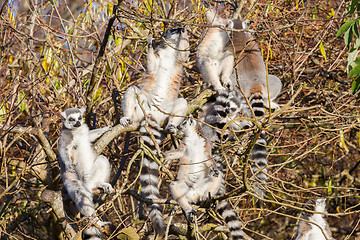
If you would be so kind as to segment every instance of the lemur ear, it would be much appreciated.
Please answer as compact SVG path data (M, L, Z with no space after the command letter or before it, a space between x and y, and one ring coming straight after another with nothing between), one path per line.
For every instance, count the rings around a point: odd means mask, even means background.
M60 113L63 119L66 119L66 112L64 111Z
M86 108L81 108L79 109L82 115L83 115L86 110Z

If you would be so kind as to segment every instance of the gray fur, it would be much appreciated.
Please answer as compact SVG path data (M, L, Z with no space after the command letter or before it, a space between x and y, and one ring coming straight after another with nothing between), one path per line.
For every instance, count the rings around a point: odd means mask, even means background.
M63 126L59 140L59 163L64 187L68 195L74 202L78 210L86 217L93 217L92 222L97 224L102 227L105 223L99 220L95 215L95 209L93 201L93 189L98 188L103 189L105 193L109 194L114 190L108 182L110 175L110 164L107 158L103 155L97 156L92 147L91 143L101 136L104 132L109 131L110 127L103 128L89 131L88 126L84 123L83 118L84 109L74 108L70 108L61 113L63 120ZM94 231L99 236L99 231L94 227L90 227L83 232L88 235L93 235ZM101 239L94 235L92 239Z
M225 194L225 182L221 163L217 163L211 154L211 147L209 142L204 138L200 127L196 120L189 118L180 125L180 130L184 132L185 136L181 143L179 149L172 150L165 153L165 158L170 160L173 159L180 159L180 164L177 176L177 180L172 182L170 186L171 193L173 197L179 204L185 213L187 220L192 222L197 212L192 208L191 203L205 202L210 197ZM228 204L226 200L222 200L218 205L216 209L224 219L229 228L231 235L234 240L243 239L242 226L236 215Z
M189 53L188 49L189 45L189 41L186 29L180 28L176 28L167 30L165 37L166 41L156 42L150 37L148 41L148 47L146 69L146 76L140 85L129 87L126 91L122 100L123 117L121 118L120 122L124 127L133 122L140 123L141 138L147 146L148 145L155 155L159 155L156 151L155 144L151 138L151 134L153 135L157 144L161 142L165 135L160 131L163 126L167 132L173 133L176 132L176 128L181 122L183 118L170 116L169 115L185 116L187 109L187 103L185 99L178 97L183 74L183 68L182 64L187 60ZM158 179L158 165L151 159L145 156L143 162L142 170L140 178L142 186L142 195L147 198L154 199L159 198ZM166 226L162 214L160 205L156 204L152 204L147 207L151 221L156 232L160 236L164 235ZM143 114L147 114L147 119Z

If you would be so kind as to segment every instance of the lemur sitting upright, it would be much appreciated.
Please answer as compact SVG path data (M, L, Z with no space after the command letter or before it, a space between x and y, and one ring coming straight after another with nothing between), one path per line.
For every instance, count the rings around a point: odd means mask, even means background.
M98 188L103 189L105 193L109 194L114 190L108 182L110 175L110 164L107 158L102 155L97 156L92 147L92 143L104 133L110 129L108 126L100 129L90 130L83 120L83 114L86 108L70 108L61 113L63 120L63 126L59 140L59 163L64 187L68 195L74 202L78 210L86 217L94 217L93 223L102 226L107 223L101 221L95 214L95 209L93 201L93 189ZM94 227L90 227L84 231L84 234L95 239L99 239L100 232Z
M165 130L172 133L176 131L177 127L181 122L187 111L187 101L183 98L178 98L180 85L183 75L183 63L187 60L189 53L188 49L189 43L187 32L185 28L174 28L167 31L164 37L165 39L157 43L150 37L148 41L147 64L147 74L144 78L144 81L138 86L129 87L126 91L122 100L123 117L121 118L120 123L125 126L132 122L140 122L141 138L151 149L157 156L155 145L150 135L154 136L156 142L160 143L164 136L160 128L167 122ZM143 160L142 172L140 178L142 186L142 190L141 194L146 198L155 199L159 198L158 179L158 165L151 159L145 156ZM164 235L166 226L163 219L160 206L157 204L153 204L147 207L150 218L157 234L161 236Z
M197 121L189 117L179 126L180 130L184 132L185 136L179 148L169 151L165 153L165 158L170 160L175 159L180 159L180 164L177 176L177 180L172 182L170 186L171 193L173 197L179 204L185 213L187 220L193 222L193 216L197 214L190 204L206 201L209 197L213 197L217 195L221 195L225 193L225 185L222 167L221 163L216 163L211 154L211 144L203 136L201 128ZM243 233L241 229L241 224L226 200L222 200L218 205L216 209L224 219L230 229L231 235L234 240L243 239Z

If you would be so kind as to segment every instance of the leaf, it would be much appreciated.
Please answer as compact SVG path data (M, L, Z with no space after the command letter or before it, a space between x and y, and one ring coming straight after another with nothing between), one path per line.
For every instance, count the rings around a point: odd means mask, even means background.
M352 68L357 67L355 66L359 64L356 63L356 59L359 52L356 48L356 51L354 48L354 50L349 52L347 62L347 71L349 75L349 71L350 72ZM360 40L360 38L358 39L356 40Z
M348 49L350 49L350 44L352 40L353 35L352 28L350 28L345 32L344 39L345 43Z
M340 130L340 146L347 154L349 151L349 150L345 142L345 138L344 135L343 130Z
M357 27L356 21L352 26L351 28L354 35L358 38L359 36L358 25Z
M336 38L343 34L343 32L344 32L350 28L353 23L354 25L355 20L351 20L347 22L342 25L339 29L336 35Z
M359 75L360 71L360 65L358 65L354 67L350 72L348 76L348 78L352 78Z
M360 87L360 76L359 76L353 81L351 89L352 90L352 94L355 94L358 90Z
M327 62L327 57L326 56L325 49L322 42L321 42L319 46L321 55L324 57L325 62Z
M116 237L116 239L127 240L139 240L140 238L138 234L137 234L135 229L131 227L127 227L129 228L122 229Z

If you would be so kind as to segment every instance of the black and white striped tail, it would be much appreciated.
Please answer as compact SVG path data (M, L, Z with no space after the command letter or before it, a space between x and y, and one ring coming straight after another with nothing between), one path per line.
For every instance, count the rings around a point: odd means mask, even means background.
M262 117L265 113L264 101L263 96L261 92L257 92L251 95L250 94L249 101L250 103L255 115L255 117Z
M217 211L222 217L225 221L230 231L233 240L237 240L244 239L244 234L242 230L242 225L238 219L236 214L234 212L231 207L226 200L222 200L217 206L216 209Z
M267 155L265 135L265 131L262 131L259 138L256 141L251 153L251 158L253 162L252 162L251 166L253 173L257 173L255 177L257 181L261 183L265 183L267 179L266 173L268 172L266 168L267 164ZM261 92L253 93L249 98L250 103L253 110L256 118L262 117L265 113L264 101L263 96ZM261 199L264 197L264 189L259 183L255 187L255 191Z
M142 170L140 178L142 187L141 195L146 198L153 199L159 199L159 192L158 185L159 179L158 168L159 168L158 164L151 159L145 155L143 161ZM142 120L140 128L141 138L144 142L152 151L156 156L158 151L156 151L154 142L149 133L150 131L158 145L163 140L163 135L160 131L160 127L158 123L150 116L149 116L147 120ZM146 206L151 220L156 233L160 236L164 235L166 227L162 214L161 208L159 204L154 204Z
M241 104L240 99L238 95L235 91L228 91L220 93L217 97L214 104L213 111L209 113L206 117L205 122L221 130L216 130L216 138L220 143L220 139L226 140L230 137L228 132L223 132L221 131L228 122L228 117L231 119L237 118L241 110ZM231 124L230 128L233 126Z
M244 234L242 230L242 225L237 216L231 207L226 200L221 200L217 206L216 205L216 210L222 217L225 221L230 231L233 240L240 240L245 239ZM225 194L225 182L224 178L223 178L221 186L219 190L218 195L222 195ZM219 171L219 172L223 173L223 166L219 163L218 162L216 166Z
M253 173L257 173L255 177L258 182L265 183L267 179L266 172L267 174L267 168L266 170L267 162L267 158L266 160L267 155L266 144L265 135L265 131L262 131L259 138L257 139L253 148L250 155L252 160L251 166ZM262 198L264 197L264 188L259 184L255 185L255 190L259 197Z

